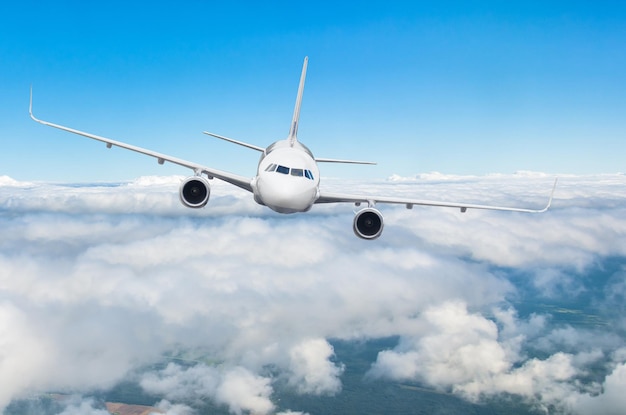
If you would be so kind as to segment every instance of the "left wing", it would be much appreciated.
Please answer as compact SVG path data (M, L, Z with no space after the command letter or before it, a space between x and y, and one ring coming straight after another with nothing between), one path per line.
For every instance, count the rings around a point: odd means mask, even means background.
M156 158L159 164L164 164L165 161L192 169L196 175L206 174L210 179L216 178L229 183L246 190L252 192L251 179L246 177L223 171L203 166L199 164L174 157L108 138L92 134L49 122L38 119L33 115L32 108L32 89L31 87L29 112L32 119L38 123L92 139L106 143L107 149L115 146L133 151Z
M556 178L547 205L539 209L535 209L511 207L493 206L489 205L473 204L450 202L444 202L404 198L383 197L375 196L361 196L333 193L328 193L321 191L319 197L315 203L354 203L358 206L362 203L367 203L371 208L377 203L400 204L405 205L409 210L415 205L458 208L464 213L467 209L479 209L490 210L509 211L531 213L541 213L545 212L550 208L558 179Z

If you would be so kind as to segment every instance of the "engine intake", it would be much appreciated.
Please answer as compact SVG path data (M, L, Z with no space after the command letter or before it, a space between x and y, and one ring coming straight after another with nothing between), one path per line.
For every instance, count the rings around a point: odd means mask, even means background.
M353 224L353 228L355 235L363 239L369 240L378 238L381 234L383 229L383 215L376 209L368 207L363 209L356 213Z
M183 205L190 208L202 208L207 204L210 194L210 186L208 180L200 176L193 176L184 180L180 187L179 192L180 199Z

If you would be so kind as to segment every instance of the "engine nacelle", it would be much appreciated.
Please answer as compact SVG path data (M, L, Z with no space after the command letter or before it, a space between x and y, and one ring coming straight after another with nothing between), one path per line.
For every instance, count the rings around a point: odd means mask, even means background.
M190 208L202 208L207 204L210 194L210 186L208 180L200 176L193 176L184 180L179 189L179 196L183 205Z
M383 215L376 209L369 207L357 211L353 224L353 228L355 235L363 239L369 240L378 238L381 234L383 229Z

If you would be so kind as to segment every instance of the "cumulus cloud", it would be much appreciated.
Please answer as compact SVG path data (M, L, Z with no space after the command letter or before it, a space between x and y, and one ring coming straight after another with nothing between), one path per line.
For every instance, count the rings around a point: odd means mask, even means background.
M292 413L273 398L278 380L297 393L317 396L341 394L344 365L333 353L332 339L357 340L399 336L398 347L380 353L369 374L383 378L412 380L451 391L471 400L508 392L546 405L561 399L574 407L612 407L619 403L611 391L624 384L621 367L626 360L615 353L624 341L621 332L559 324L541 310L522 317L513 304L531 286L539 299L554 301L586 294L589 284L580 276L601 259L626 257L626 204L624 175L561 178L552 210L542 215L421 208L379 206L386 219L384 236L375 241L362 241L353 236L351 206L315 206L308 214L281 216L256 205L248 193L216 181L207 209L191 210L180 206L177 193L181 177L144 177L130 183L78 185L19 182L5 177L0 184L0 409L27 393L54 390L84 393L108 388L175 351L197 351L202 363L170 364L161 370L140 371L141 387L162 398L161 409L172 414L187 414L205 398L228 408L233 413ZM324 183L328 189L361 192L508 205L539 206L547 201L552 179L544 175L522 174L512 176L466 177L423 176L409 180L346 183L333 180ZM595 301L598 306L621 303L625 285L621 268ZM591 365L609 359L606 378L595 384L581 382ZM624 328L625 309L617 307L613 322Z
M480 315L468 313L465 304L454 302L426 309L423 318L429 326L425 331L432 334L423 333L412 339L406 338L396 351L384 351L380 353L371 373L377 376L383 376L398 379L408 379L421 378L435 385L451 385L466 384L476 379L487 378L511 367L505 349L498 342L496 324Z
M32 184L28 182L21 182L14 179L8 176L4 175L0 176L0 186L5 187L24 187L31 186Z
M164 399L159 402L155 407L162 413L166 415L194 415L195 411L190 407L184 404L174 404Z
M573 362L574 356L559 351L545 359L526 359L521 353L519 337L501 338L497 324L478 313L470 313L462 302L448 302L425 311L423 318L430 327L425 335L404 339L396 349L380 352L370 372L371 376L403 380L419 381L440 389L452 391L474 402L485 396L503 393L518 395L546 407L562 402L575 389L569 383L579 372Z
M343 370L342 366L334 364L329 360L334 354L332 346L324 339L314 339L310 340L306 340L292 348L289 353L290 361L289 366L291 373L289 379L289 383L293 386L301 393L308 393L316 395L329 394L333 395L337 393L341 390L341 383L339 378Z
M626 362L615 367L595 393L580 394L569 397L568 402L574 413L583 415L598 414L600 413L610 415L615 415L623 413L626 403L626 397L623 390L626 386Z
M0 303L0 382L3 386L0 390L0 408L4 408L14 396L21 394L31 385L31 380L41 372L42 368L46 363L45 355L48 348L45 342L40 341L36 331L23 310L5 300Z
M80 399L70 399L66 404L65 409L59 415L110 415L109 411L103 408L98 408L94 407L97 406L92 399L88 399L84 400Z
M201 365L188 368L183 368L174 364L169 364L165 369L157 373L149 373L143 376L140 384L147 392L163 395L169 400L184 401L211 399L220 404L226 405L232 413L239 415L243 413L267 414L273 411L274 406L270 399L272 388L270 384L270 379L256 375L243 367L228 368L217 368Z

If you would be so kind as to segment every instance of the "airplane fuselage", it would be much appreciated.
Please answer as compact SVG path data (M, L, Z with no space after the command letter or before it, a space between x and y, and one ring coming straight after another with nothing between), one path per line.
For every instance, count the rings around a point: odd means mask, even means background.
M255 201L279 213L292 213L308 211L319 197L319 171L316 161L308 148L297 141L287 139L275 142L266 149L260 159L256 176L251 183Z

